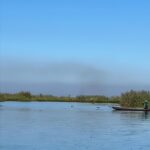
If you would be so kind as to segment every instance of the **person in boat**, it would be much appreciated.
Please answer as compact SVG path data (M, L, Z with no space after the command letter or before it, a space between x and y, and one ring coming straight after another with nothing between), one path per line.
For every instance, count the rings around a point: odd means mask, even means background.
M148 101L146 99L144 102L144 109L148 109Z

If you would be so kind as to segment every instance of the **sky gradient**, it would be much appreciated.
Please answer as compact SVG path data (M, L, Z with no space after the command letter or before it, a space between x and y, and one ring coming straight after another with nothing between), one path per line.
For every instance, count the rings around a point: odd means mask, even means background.
M122 92L132 89L137 90L150 90L150 5L150 1L146 0L143 1L139 0L69 0L28 0L24 1L16 0L1 0L0 3L0 92L7 92L30 91L35 94L39 93L57 95L78 95L82 94L91 95L118 95Z

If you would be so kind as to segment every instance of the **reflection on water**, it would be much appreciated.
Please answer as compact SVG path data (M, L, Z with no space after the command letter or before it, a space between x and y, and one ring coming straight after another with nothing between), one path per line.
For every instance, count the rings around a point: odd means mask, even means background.
M123 120L124 116L126 121L126 119L131 120L140 120L138 121L143 120L150 119L150 112L144 111L139 112L137 111L133 112L135 111L117 111L113 110L113 113L119 113L121 116Z
M143 117L144 119L148 119L150 115L150 113L146 111L144 112L143 113Z
M110 104L109 105L103 104L92 104L70 103L65 103L29 102L0 102L0 149L3 150L71 150L110 150L114 149L117 150L149 150L150 144L149 140L150 138L150 112L125 112L113 111Z

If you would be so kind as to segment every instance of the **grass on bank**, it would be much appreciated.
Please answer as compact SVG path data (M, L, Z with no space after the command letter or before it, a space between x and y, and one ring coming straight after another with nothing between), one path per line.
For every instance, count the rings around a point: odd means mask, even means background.
M75 102L92 103L119 103L118 99L114 98L115 97L110 98L105 96L86 96L82 95L74 97L69 96L65 96L61 97L49 95L41 95L43 94L37 95L33 95L29 92L21 92L13 94L5 93L0 93L0 101L28 101L26 102L30 101L34 101L49 102L55 101L58 102Z
M150 92L148 91L135 91L131 90L131 91L123 93L119 96L112 97L100 96L88 96L82 95L74 97L67 96L63 97L54 96L50 95L41 95L43 94L37 95L33 95L29 92L21 92L13 94L4 93L0 93L0 101L27 101L25 102L32 101L50 102L74 102L91 103L117 103L124 107L143 107L144 100L148 100L148 101L150 105Z

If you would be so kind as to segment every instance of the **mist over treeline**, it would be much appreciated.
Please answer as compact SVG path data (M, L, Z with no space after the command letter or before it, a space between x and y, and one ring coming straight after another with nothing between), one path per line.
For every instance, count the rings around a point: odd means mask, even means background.
M89 63L76 60L54 61L47 60L46 62L41 60L34 60L34 62L30 60L26 61L26 59L19 60L17 59L5 57L1 57L0 64L1 71L0 74L0 91L3 93L7 92L9 93L13 93L21 91L29 91L32 93L36 94L40 93L49 94L49 92L53 93L54 95L61 96L61 95L65 96L70 94L74 96L79 95L99 95L114 96L119 94L130 89L138 90L138 91L143 89L148 90L150 89L150 83L149 79L150 73L145 70L139 72L139 65L135 71L136 67L132 68L132 66L128 67L125 69L122 65L113 67L112 63L108 63L104 65L100 62L95 64L90 62ZM136 75L138 70L138 76Z

